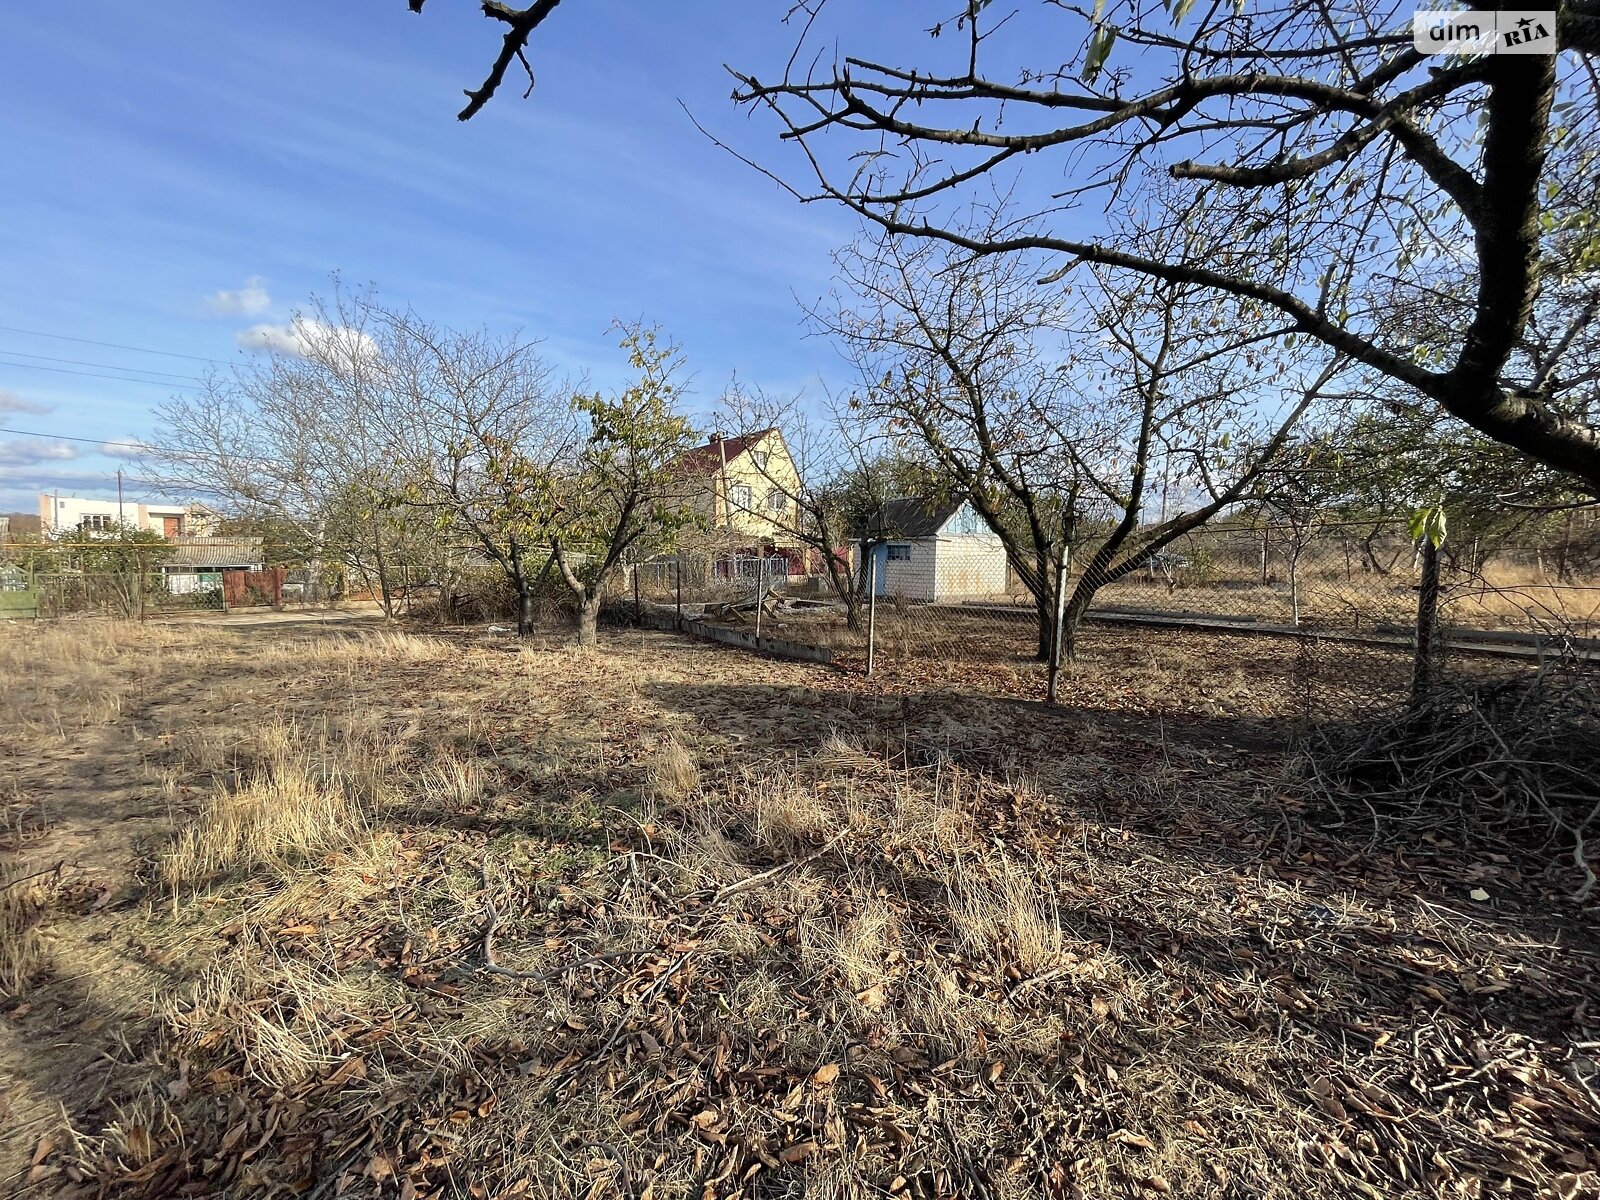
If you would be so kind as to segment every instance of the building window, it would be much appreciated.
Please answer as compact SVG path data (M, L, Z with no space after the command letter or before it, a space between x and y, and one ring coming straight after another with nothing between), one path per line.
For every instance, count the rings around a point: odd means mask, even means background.
M776 513L781 513L787 510L788 497L780 490L774 489L767 494L766 503L768 509Z
M729 501L732 507L746 512L752 507L753 501L752 489L748 485L736 484L729 488Z
M908 544L890 544L887 548L887 560L891 562L910 562L912 555L912 547Z
M94 514L83 517L78 524L78 530L86 532L96 532L109 531L112 527L112 521L109 515Z
M751 451L751 458L757 470L764 472L767 468L770 458L770 452L763 450Z

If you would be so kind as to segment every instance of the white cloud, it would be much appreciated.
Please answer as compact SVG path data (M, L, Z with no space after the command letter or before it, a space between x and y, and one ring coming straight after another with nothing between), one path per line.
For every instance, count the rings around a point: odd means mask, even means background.
M78 450L71 444L36 438L22 438L9 441L0 442L0 465L19 467L30 466L45 462L58 462L78 458Z
M211 295L207 301L208 308L214 313L221 315L255 315L266 312L271 306L271 299L260 276L251 276L239 290L222 290Z
M279 324L263 323L235 333L235 341L242 348L256 352L277 353L297 357L328 356L343 354L364 358L376 355L377 345L367 334L360 331L297 317L287 323Z
M54 406L26 400L13 391L6 389L0 389L0 414L20 414L43 415L52 411Z

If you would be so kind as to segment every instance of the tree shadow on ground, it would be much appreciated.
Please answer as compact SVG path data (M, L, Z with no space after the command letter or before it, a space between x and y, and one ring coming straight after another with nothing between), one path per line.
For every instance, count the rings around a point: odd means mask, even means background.
M1600 1014L1582 1015L1600 999L1600 946L1586 914L1510 864L1492 864L1465 848L1415 838L1379 817L1359 822L1312 806L1288 763L1292 738L1271 746L1258 721L1214 719L1183 725L945 694L860 696L786 686L654 684L648 696L710 729L737 729L750 741L815 751L829 733L841 733L884 761L910 771L947 764L1017 783L1026 799L974 813L997 845L1029 844L1055 867L1062 923L1084 941L1113 946L1144 970L1272 990L1287 982L1286 1013L1315 1027L1319 1011L1329 1018L1320 1034L1332 1045L1347 1039L1351 1020L1399 1031L1447 1011L1476 1030L1510 1030L1533 1038L1594 1038ZM1486 881L1494 890L1488 902L1471 896Z

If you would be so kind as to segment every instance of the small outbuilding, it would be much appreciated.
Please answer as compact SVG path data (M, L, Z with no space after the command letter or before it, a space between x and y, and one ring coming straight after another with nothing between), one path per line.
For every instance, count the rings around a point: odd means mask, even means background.
M879 543L872 552L876 560L876 591L879 596L926 602L992 597L1006 592L1007 560L1003 543L963 495L947 497L906 497L886 501L868 524L865 540Z
M224 586L224 572L252 572L262 570L263 562L263 538L246 536L228 537L179 536L169 539L173 547L163 566L166 586L171 595L184 595Z

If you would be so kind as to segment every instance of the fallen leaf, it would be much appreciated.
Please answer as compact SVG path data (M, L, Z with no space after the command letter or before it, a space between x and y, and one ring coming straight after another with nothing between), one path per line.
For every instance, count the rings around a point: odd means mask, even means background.
M885 1004L885 996L882 984L876 984L856 994L858 999L867 1009L875 1011L883 1008Z
M837 1064L829 1063L817 1069L812 1078L814 1083L820 1086L829 1086L839 1077L840 1069Z
M787 1164L794 1164L800 1162L820 1149L819 1144L814 1141L805 1141L788 1146L780 1151L778 1156L781 1161Z
M1490 893L1481 887L1472 889L1469 895L1473 900L1481 902L1490 900Z

